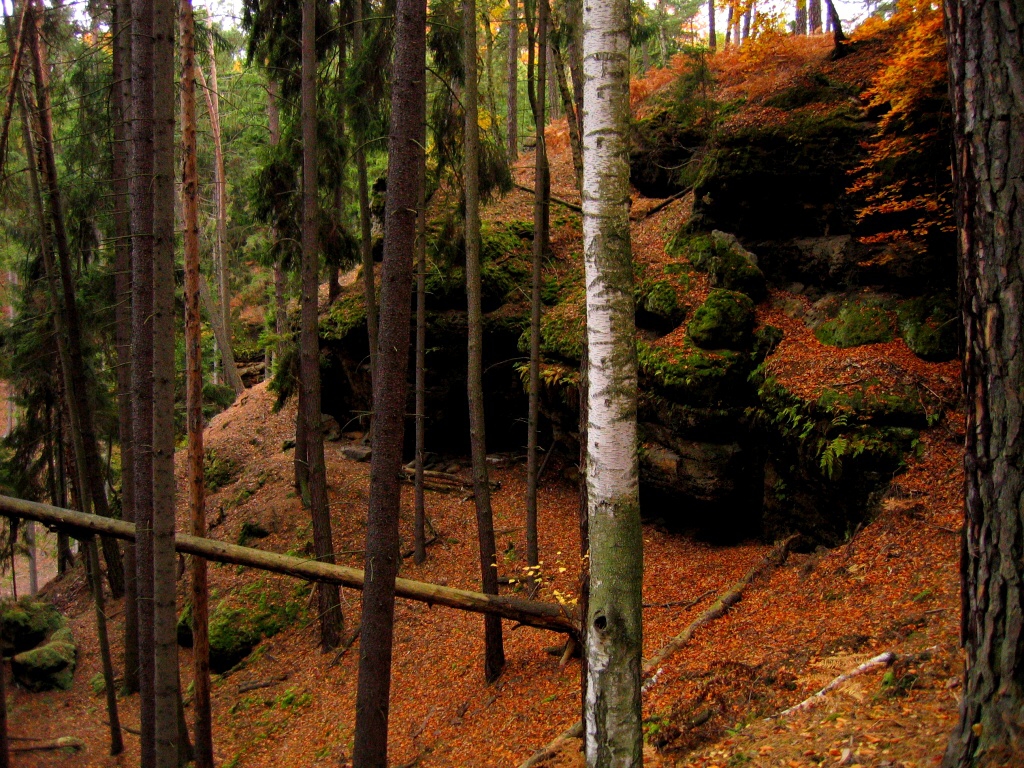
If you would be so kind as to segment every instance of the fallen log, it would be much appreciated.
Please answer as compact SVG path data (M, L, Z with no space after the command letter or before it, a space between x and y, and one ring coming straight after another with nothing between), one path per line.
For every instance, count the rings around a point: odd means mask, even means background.
M564 200L552 195L549 195L549 199L551 203L555 203L563 206L575 212L582 213L582 207L569 201ZM532 188L522 184L514 183L514 187L531 194L535 194L535 190Z
M508 596L490 595L428 583L398 578L395 589L396 597L473 612L496 615L523 625L578 636L578 620L559 604L524 600ZM235 564L317 582L333 583L358 590L362 589L365 577L363 570L284 555L199 537L178 533L175 539L175 550L216 562ZM85 531L107 535L127 541L135 541L135 526L127 522L0 495L0 515L34 520L49 526L85 535Z
M81 740L75 737L60 737L60 738L45 740L39 740L28 743L11 744L10 749L11 752L20 752L43 751L66 749L83 750L86 744Z
M654 678L644 680L643 693L650 689L658 675L658 667L669 656L687 644L700 627L724 615L732 605L738 602L744 589L763 572L779 565L786 559L789 548L797 536L791 536L778 544L760 563L751 569L738 581L716 599L715 603L684 629L682 633L673 638L649 660L643 662L641 676L646 678L651 672L655 672ZM580 720L535 753L518 767L521 768L532 768L550 759L565 742L583 737L583 724Z

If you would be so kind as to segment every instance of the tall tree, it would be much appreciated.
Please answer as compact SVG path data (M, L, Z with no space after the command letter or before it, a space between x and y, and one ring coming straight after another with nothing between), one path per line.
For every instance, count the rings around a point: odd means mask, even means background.
M425 503L424 472L425 468L426 404L426 204L426 179L423 173L420 180L416 242L416 315L415 374L415 466L414 493L414 540L413 555L415 564L422 564L426 561Z
M717 41L715 27L715 0L708 0L708 47L711 52L715 52L717 47Z
M509 0L508 43L508 66L506 127L509 163L513 163L518 158L518 95L519 43L518 35L519 29L518 0Z
M615 0L606 3L586 3L584 9L584 63L586 78L584 129L584 251L587 293L587 336L589 375L586 477L590 550L590 576L586 623L587 688L585 706L585 752L588 766L631 766L643 764L640 702L642 545L639 508L636 422L637 374L629 216L629 1Z
M335 560L327 491L325 462L321 422L320 359L318 328L319 251L318 224L318 173L316 83L317 66L316 53L316 0L302 0L301 122L303 153L302 194L300 372L299 418L304 424L307 473L315 555L318 560L333 564ZM340 642L343 623L338 586L321 582L317 586L321 647L325 650L335 648Z
M808 0L808 20L809 32L812 34L820 34L822 31L822 7L821 0Z
M131 362L132 249L130 220L128 162L128 145L132 97L130 73L131 59L131 0L115 0L113 5L112 88L111 99L113 115L112 182L114 196L115 258L115 340L117 360L116 385L118 408L118 429L121 454L121 507L123 520L135 521L134 452L131 393L132 385ZM138 615L135 552L134 546L125 546L124 550L125 578L123 688L129 693L136 693L139 689Z
M199 193L197 162L196 117L196 62L194 13L191 0L181 0L180 11L182 173L182 212L184 235L184 269L187 456L187 490L192 536L206 536L203 428L203 390L200 301ZM205 559L193 555L191 559L191 588L196 768L213 768L213 753L209 653L207 565Z
M151 307L153 342L152 478L153 509L152 520L153 541L154 685L154 736L157 768L172 768L179 763L179 745L185 748L179 737L179 677L176 632L175 478L174 472L175 294L174 246L175 232L175 183L174 160L175 118L175 58L174 54L177 7L175 0L153 0L153 111L149 113L153 126L153 299Z
M85 542L88 561L88 576L93 595L97 632L97 640L100 652L102 672L105 688L108 724L110 731L110 754L115 756L122 753L124 749L118 710L114 672L107 629L107 619L105 611L103 589L98 548L94 537L89 537Z
M418 197L424 168L426 56L426 0L396 0L393 68L388 148L388 187L385 205L385 224L377 369L373 393L374 429L365 566L368 577L363 590L355 738L353 761L357 768L382 768L387 765L387 738L394 617L394 592L399 556L398 526L400 505L399 474L401 470L411 312L412 262L410 255L414 252Z
M963 367L967 408L965 470L965 523L962 541L962 641L966 654L961 714L944 758L944 768L1004 766L1024 764L1024 655L1024 561L1021 557L1024 523L1019 502L1024 489L1024 445L1018 437L1022 419L1020 392L1024 384L1024 352L1018 340L1024 331L1024 191L1020 175L1024 164L1024 92L1024 5L990 0L948 0L945 4L951 95L955 125L953 166L961 267L961 291L966 347Z
M465 113L464 146L466 285L468 309L468 359L467 390L469 406L470 442L474 497L477 521L482 590L486 594L498 594L497 558L486 456L486 437L482 372L482 332L479 191L480 140L479 136L476 26L476 0L463 0L464 103ZM505 663L500 616L486 615L484 619L485 629L485 677L488 682L494 682L500 675ZM543 95L544 83L538 80L538 89ZM542 139L538 133L538 151ZM539 54L544 58L543 47Z

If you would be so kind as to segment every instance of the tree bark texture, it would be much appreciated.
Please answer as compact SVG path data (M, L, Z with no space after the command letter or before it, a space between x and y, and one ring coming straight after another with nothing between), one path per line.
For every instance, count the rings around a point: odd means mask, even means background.
M117 367L116 376L119 442L121 453L121 504L122 518L131 522L135 520L134 499L134 445L132 428L131 373L131 358L132 252L130 218L128 167L128 146L132 98L130 76L131 54L131 0L115 0L113 7L113 73L112 98L114 143L112 149L113 171L115 246L115 336ZM134 547L125 547L123 551L125 571L123 687L127 693L137 693L139 688L138 616L135 552Z
M196 77L195 24L191 0L181 0L180 21L182 140L182 207L184 230L184 249L185 357L187 448L186 467L188 502L192 536L206 536L202 392L203 388L201 334L200 288L199 199L196 127ZM191 557L191 587L196 768L213 768L213 754L209 651L207 562L203 558Z
M316 0L302 0L302 56L301 111L303 147L303 208L302 221L300 371L304 395L300 417L304 421L306 440L306 456L314 550L317 560L334 563L334 551L328 499L321 419L321 406L318 323L319 256L317 183L318 171L316 83ZM321 647L325 651L340 645L343 620L337 585L317 584Z
M585 707L585 752L588 766L631 766L643 764L640 708L642 543L639 509L636 422L637 373L629 218L629 0L615 0L600 4L584 4L584 71L585 75L583 232L587 296L587 334L589 369L587 464L588 517L590 549L590 580L586 630L588 676Z
M415 564L423 564L426 559L424 464L425 464L426 394L426 194L425 174L420 181L416 242L416 336L415 359L415 453L414 504L414 539L413 556Z
M150 118L153 112L153 0L132 0L132 58L131 62L132 112L129 166L132 245L132 356L133 426L136 542L136 574L139 622L140 763L145 766L155 765L154 719L153 549L152 536L153 492L152 478L153 404L153 124Z
M990 0L947 0L945 6L949 48L950 86L955 125L953 169L956 184L963 319L965 327L964 382L967 407L965 473L965 524L962 542L962 641L967 655L960 718L945 755L944 766L1003 766L1024 764L1024 520L1021 503L1024 496L1024 444L1020 430L1024 409L1019 395L1024 384L1024 264L1024 85L1024 5Z
M808 20L809 32L812 34L820 34L822 31L822 7L821 0L808 0Z
M480 220L479 209L479 169L480 151L478 109L478 85L476 56L471 54L464 57L465 86L463 96L465 112L464 147L465 218L467 315L468 332L467 353L468 360L467 387L469 410L471 457L481 573L482 593L498 595L498 582L495 539L486 458L486 438L482 366L483 321L481 306ZM485 636L485 680L493 683L500 675L505 662L500 618L489 615L484 618ZM469 52L477 51L475 0L463 0L463 50ZM544 83L538 80L538 88L543 99ZM538 134L538 152L543 138ZM539 50L543 61L543 49Z
M715 27L715 0L708 0L708 47L711 52L715 52L717 47L717 41Z
M174 470L175 304L175 179L174 156L175 122L175 33L178 7L175 0L153 0L153 6L153 211L153 296L152 309L153 349L153 450L152 471L153 505L153 548L154 676L156 768L176 768L179 762L178 701L178 650L176 635L175 479Z
M105 686L105 695L110 736L110 755L120 755L124 749L118 710L115 679L108 635L98 548L94 537L90 537L85 543L89 562L89 579L94 601L94 606L97 630L97 639L100 651L102 670Z
M410 328L412 273L418 197L424 166L425 125L422 117L425 111L426 0L396 0L395 31L388 152L389 179L385 208L384 250L381 285L381 305L376 376L373 389L374 430L365 560L368 577L363 590L355 739L353 759L356 768L387 768L387 737L394 617L395 581L400 558L398 532L400 489Z
M507 105L506 122L506 129L508 145L508 154L510 165L518 158L518 103L519 31L518 0L509 0L508 45Z
M581 142L575 104L567 79L564 59L558 45L552 45L552 60L559 93L561 98L563 111L566 116L577 191L582 191L582 175L583 171ZM553 17L549 10L548 16L554 26Z

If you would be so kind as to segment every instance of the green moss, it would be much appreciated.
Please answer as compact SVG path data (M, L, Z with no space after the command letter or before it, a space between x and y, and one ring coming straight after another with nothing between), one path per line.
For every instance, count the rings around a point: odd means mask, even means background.
M936 362L950 360L957 356L960 327L959 314L954 299L944 296L917 297L902 303L897 310L900 334L908 346L915 354L923 359Z
M835 318L825 321L815 331L815 335L820 342L827 345L844 348L891 341L893 337L892 323L889 312L876 302L854 299L844 303Z
M745 349L751 345L754 321L754 308L752 300L745 294L724 289L713 289L704 302L696 311L688 327L689 336L695 344L703 349Z
M365 325L366 319L366 311L365 304L362 294L357 292L350 292L342 295L333 303L321 317L319 323L319 337L325 341L340 341L356 328Z
M576 363L582 359L585 329L585 295L582 288L577 288L555 306L543 313L541 320L541 353L545 356ZM521 351L528 351L529 346L528 328L520 338L519 345Z
M209 448L204 454L204 473L206 488L209 492L214 492L236 481L240 470L238 464L232 459L219 455L215 449Z
M753 345L752 360L755 365L762 363L777 347L784 337L783 331L775 326L767 325L755 331Z
M670 240L667 249L669 253L686 258L694 267L709 274L711 286L745 293L756 302L762 301L767 294L765 277L760 269L740 247L726 235L717 232L713 235L689 232L684 228Z
M42 642L49 634L64 626L64 619L52 604L43 600L26 597L16 602L6 603L0 610L0 645L5 653L16 653L30 649Z
M925 426L927 415L918 392L913 387L899 385L883 387L877 379L868 379L856 386L839 389L827 389L820 394L817 401L817 405L829 412L845 412L850 413L859 420L883 424Z
M745 384L748 368L742 355L728 350L707 351L688 344L681 348L654 347L643 341L637 341L637 348L640 376L675 401L689 405L714 405L729 401L741 395Z
M76 662L76 646L71 642L58 640L49 642L37 648L19 653L12 658L12 669L15 679L30 691L63 690L71 690Z
M238 664L251 652L262 639L272 636L301 619L303 611L303 601L293 596L291 600L279 591L271 588L263 579L258 579L240 590L232 599L220 601L210 615L209 626L211 670L220 674Z
M241 527L238 539L238 544L244 546L254 539L264 539L271 533L258 522L254 521L244 521Z

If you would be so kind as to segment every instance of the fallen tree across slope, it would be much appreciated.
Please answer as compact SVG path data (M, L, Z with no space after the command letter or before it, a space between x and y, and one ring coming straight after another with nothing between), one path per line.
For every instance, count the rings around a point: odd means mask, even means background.
M488 595L439 585L399 578L396 582L396 597L473 612L496 615L523 625L567 634L578 638L578 622L560 605L505 596ZM175 539L175 550L217 562L235 564L317 582L333 583L359 590L363 587L365 578L363 570L310 560L178 533ZM72 533L76 530L102 534L129 541L135 540L135 526L127 522L0 495L0 515L34 520Z

